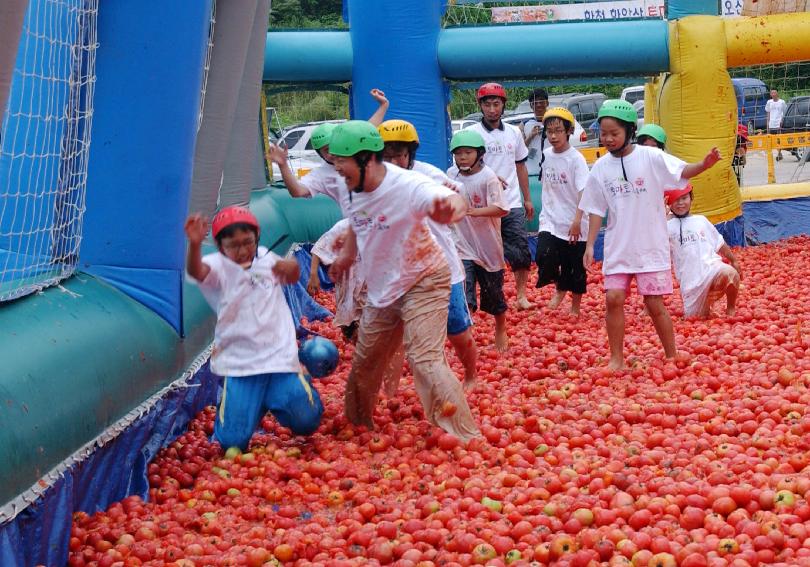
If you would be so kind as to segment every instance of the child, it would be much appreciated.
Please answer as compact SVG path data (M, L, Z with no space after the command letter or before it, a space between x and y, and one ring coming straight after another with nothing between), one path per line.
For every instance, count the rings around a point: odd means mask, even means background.
M359 257L344 277L335 282L335 314L333 323L341 328L345 338L351 341L355 340L357 327L365 300L365 283L359 278ZM349 219L343 219L337 223L328 231L320 237L311 250L312 261L307 289L311 295L315 295L319 289L318 267L321 263L329 267L337 257L340 247L349 227Z
M514 272L516 284L516 307L520 310L530 309L532 305L525 294L532 260L528 242L528 236L525 225L534 218L534 209L529 190L529 180L526 162L529 153L520 130L515 126L504 123L502 119L507 99L506 91L503 86L497 83L486 83L479 87L476 96L482 115L481 121L467 128L478 132L486 142L487 164L505 182L504 199L510 211L501 221L502 240L504 245L504 256Z
M538 268L537 288L556 283L556 292L548 304L550 309L557 309L569 291L572 297L571 314L579 315L582 296L586 291L586 273L582 262L587 236L587 222L578 206L589 172L583 155L569 144L569 137L573 133L575 121L572 112L558 106L547 111L544 118L544 134L551 146L544 150L541 166L542 176L542 206L539 221L536 261Z
M339 124L335 123L322 123L313 130L310 140L312 147L324 161L325 163L311 171L301 179L298 179L289 166L286 148L271 146L267 157L277 164L281 173L283 182L292 197L297 198L304 197L308 198L320 194L328 196L340 206L344 217L346 216L346 209L349 195L344 182L334 169L332 155L329 151L329 141L333 130ZM370 94L378 102L379 106L369 121L376 125L380 124L389 106L389 102L385 96L384 92L378 89L372 89Z
M658 149L632 144L638 115L631 104L620 100L606 100L598 113L601 141L609 153L598 159L590 172L579 208L590 215L588 239L582 264L588 269L594 259L594 244L604 216L609 213L605 236L603 270L605 275L606 303L606 324L611 353L609 368L616 370L624 368L624 305L631 281L634 277L668 359L677 354L672 323L663 301L663 296L672 293L671 267L664 200L664 188L678 185L681 179L689 179L711 167L720 159L720 152L714 147L700 163L689 164Z
M528 100L535 117L528 120L523 124L523 131L524 141L528 149L527 167L528 175L538 175L540 171L539 163L545 147L545 142L546 138L543 134L543 117L549 105L547 90L540 88L536 88L530 94Z
M747 153L749 138L748 128L742 124L738 124L736 139L735 152L732 161L732 168L737 179L738 185L742 186L743 170L747 160Z
M686 187L666 191L667 201L673 216L667 224L670 245L673 255L675 270L679 283L684 306L684 316L709 317L712 304L725 294L726 297L726 315L733 316L736 312L736 301L742 276L740 266L731 250L726 244L722 236L704 215L690 215L693 196L692 187L690 183ZM724 257L730 265L723 262Z
M496 174L483 163L482 158L486 150L483 138L476 132L469 130L460 130L453 135L450 147L455 163L448 171L448 175L462 182L459 194L467 200L468 214L454 226L457 248L466 272L465 290L467 303L472 311L477 309L476 284L481 284L481 310L495 317L495 345L497 350L503 352L508 348L508 338L506 328L506 316L507 306L503 290L503 278L505 265L499 220L509 212L502 196L502 186ZM464 384L469 388L472 384Z
M667 137L664 129L658 125L650 123L651 124L646 124L639 129L636 138L637 144L647 146L656 147L664 151Z
M465 384L470 385L475 384L477 373L477 351L471 330L472 322L465 299L464 287L465 273L464 268L457 252L451 229L446 225L427 220L430 230L445 255L451 274L451 289L447 328L448 338L465 369ZM383 160L403 168L415 171L427 176L436 182L457 191L458 187L444 172L432 165L415 159L416 152L419 146L418 134L413 124L404 120L394 119L385 121L377 127L384 144ZM389 395L396 391L394 384L386 384L385 391Z
M255 427L268 409L280 423L300 435L309 435L319 427L323 409L319 395L302 373L297 354L295 326L280 286L298 282L299 269L295 259L282 259L258 244L259 226L255 216L246 208L231 206L218 211L212 222L212 234L220 251L201 257L201 244L207 232L207 222L199 213L189 216L184 226L190 244L187 255L187 272L197 283L201 292L217 316L211 363L212 372L224 377L223 391L214 431L214 439L224 447L236 446L246 449Z
M338 125L332 135L330 150L335 157L335 167L353 193L349 208L351 227L348 237L330 270L333 281L342 276L355 260L358 249L362 257L362 271L367 287L367 302L363 309L357 342L346 387L345 412L351 424L373 427L372 416L385 370L396 349L403 341L417 392L428 420L464 441L480 436L459 382L448 365L444 353L450 292L450 273L446 259L424 220L428 217L442 224L457 222L466 212L466 204L460 196L423 175L382 162L384 143L377 129L369 122L354 120Z

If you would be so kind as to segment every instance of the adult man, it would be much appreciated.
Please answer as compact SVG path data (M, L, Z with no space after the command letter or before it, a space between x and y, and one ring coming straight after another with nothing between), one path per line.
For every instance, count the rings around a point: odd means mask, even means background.
M778 93L776 89L771 89L770 94L771 98L767 102L765 106L767 117L767 129L769 134L779 134L786 108L786 104L784 100L779 98ZM777 161L783 159L781 146L776 157Z
M543 127L543 116L549 105L548 95L545 89L539 88L533 90L528 99L535 117L527 120L523 125L523 130L524 140L529 151L527 162L527 170L530 176L539 174L539 165L545 144L545 140L542 133Z
M483 116L481 122L468 127L482 135L486 144L486 163L505 182L504 200L510 211L507 215L501 218L501 228L505 257L515 274L517 299L516 304L518 309L529 309L532 305L526 297L526 287L531 260L525 223L534 217L534 208L530 197L528 172L526 163L529 153L522 134L517 127L506 124L501 120L507 98L505 89L499 83L486 83L477 90L477 100Z

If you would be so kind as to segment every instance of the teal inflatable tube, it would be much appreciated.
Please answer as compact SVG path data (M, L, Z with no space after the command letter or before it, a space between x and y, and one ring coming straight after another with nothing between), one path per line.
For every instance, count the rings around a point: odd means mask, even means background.
M630 21L484 26L450 28L443 30L439 36L438 53L440 66L445 77L454 80L496 77L500 78L561 77L599 77L609 75L653 75L669 69L668 37L668 23L663 20Z
M266 40L263 78L264 82L299 83L347 82L352 80L352 66L353 56L351 39L348 31L274 31L268 32Z
M0 479L0 504L11 500L150 396L176 379L209 344L213 328L213 315L196 292L185 294L186 318L191 334L182 341L166 321L152 311L101 280L81 272L64 282L62 288L50 288L41 293L6 304L0 310L0 321L3 367L0 376L0 456Z

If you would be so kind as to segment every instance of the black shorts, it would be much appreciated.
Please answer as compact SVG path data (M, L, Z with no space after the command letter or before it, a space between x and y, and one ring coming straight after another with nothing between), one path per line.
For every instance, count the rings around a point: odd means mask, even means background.
M582 262L586 245L585 241L572 244L566 240L560 239L548 232L541 232L538 236L537 249L535 261L538 267L538 279L536 287L540 288L554 282L558 291L568 291L578 294L584 294L586 290L586 272Z
M467 304L471 311L477 310L476 289L476 283L481 287L481 310L489 314L498 315L508 310L503 289L504 275L503 269L497 272L489 272L469 259L463 261L466 276L465 285L465 293Z
M501 218L501 231L505 258L513 270L528 270L531 265L531 255L528 243L528 237L525 225L526 221L524 207L511 209L507 215Z

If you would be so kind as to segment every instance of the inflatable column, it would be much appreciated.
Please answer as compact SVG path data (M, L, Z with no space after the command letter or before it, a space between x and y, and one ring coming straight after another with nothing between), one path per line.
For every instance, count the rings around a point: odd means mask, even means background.
M353 51L352 78L353 84L351 108L353 118L368 118L378 106L368 93L373 88L382 88L391 102L387 117L408 120L415 125L421 138L417 158L443 169L449 165L448 139L449 135L448 92L443 81L438 62L437 48L443 8L442 0L426 0L419 2L403 2L399 0L376 0L372 2L349 0L347 10Z
M106 2L99 8L94 121L87 184L87 201L80 261L81 269L102 277L132 297L151 308L179 331L182 324L182 290L185 244L183 222L188 209L195 141L198 125L201 89L211 13L211 0L189 3L143 0L139 2Z
M692 16L670 23L670 75L664 79L658 101L660 124L668 134L667 150L690 163L703 158L713 146L719 147L723 160L711 169L692 180L695 191L694 212L706 215L714 223L728 221L741 215L741 194L731 167L731 160L734 152L736 120L736 102L726 63L726 43L723 19L710 16Z

